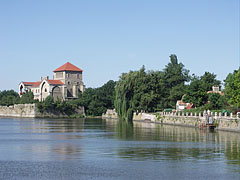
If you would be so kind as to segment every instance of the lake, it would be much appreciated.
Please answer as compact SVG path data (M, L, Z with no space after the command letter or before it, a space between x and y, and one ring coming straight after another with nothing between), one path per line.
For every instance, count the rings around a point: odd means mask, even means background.
M133 124L120 122L116 120L88 119L50 119L8 118L0 118L0 179L8 179L29 180L42 179L46 180L65 179L125 179L214 179L240 179L240 134L220 131L210 132L204 129L198 129L186 127L164 125L134 122Z

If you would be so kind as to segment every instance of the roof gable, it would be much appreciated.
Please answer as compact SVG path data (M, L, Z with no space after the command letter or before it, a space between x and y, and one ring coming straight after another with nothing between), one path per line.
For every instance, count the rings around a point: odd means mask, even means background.
M82 72L83 70L79 68L68 62L66 63L55 70L52 72L66 71L73 71Z

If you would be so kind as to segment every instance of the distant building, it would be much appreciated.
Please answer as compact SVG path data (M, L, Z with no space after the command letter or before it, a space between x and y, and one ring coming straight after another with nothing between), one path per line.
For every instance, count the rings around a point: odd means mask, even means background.
M68 62L53 71L54 72L53 79L49 79L49 77L48 76L43 79L41 76L40 81L34 82L21 82L19 85L19 93L20 97L24 92L32 91L34 95L34 99L39 99L37 100L41 101L45 100L47 96L53 96L54 99L66 100L71 99L78 98L79 93L84 91L85 87L82 80L82 72L84 71L79 68Z
M178 100L176 104L176 109L177 111L181 111L185 109L190 109L195 107L193 103L186 103L181 100ZM225 93L221 92L219 86L212 86L212 91L208 91L207 94L216 93L217 93L223 96L224 94ZM183 99L185 95L183 95L182 99ZM209 104L209 101L208 102Z
M216 93L217 93L223 96L224 94L225 93L221 92L219 86L212 86L212 91L208 91L207 94Z
M176 109L177 111L181 111L185 109L190 109L195 106L191 103L185 103L181 100L178 100L176 104Z

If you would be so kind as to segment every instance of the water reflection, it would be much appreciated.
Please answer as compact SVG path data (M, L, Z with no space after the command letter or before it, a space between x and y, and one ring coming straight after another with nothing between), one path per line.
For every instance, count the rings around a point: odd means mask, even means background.
M239 147L240 143L240 133L225 132L221 131L210 132L206 130L201 130L193 128L147 123L134 122L133 124L111 120L105 120L107 128L115 126L116 136L117 139L131 141L131 143L125 144L125 146L117 149L116 153L120 158L124 158L141 161L146 160L154 160L158 161L163 160L176 160L199 161L225 161L226 158L228 164L236 164L240 165L240 151Z
M56 133L81 132L84 128L84 123L85 119L31 119L28 121L19 121L20 125L20 127L24 132L28 131L31 133Z
M14 160L44 160L48 161L57 160L71 160L104 158L121 159L132 161L151 161L158 162L165 161L201 163L219 162L225 165L233 165L240 172L240 133L222 132L220 131L210 132L206 130L201 130L193 128L164 125L149 123L140 123L138 122L130 123L114 120L90 119L17 119L7 126L8 121L1 122L4 126L4 134L0 134L0 154L0 160L6 159L6 155Z

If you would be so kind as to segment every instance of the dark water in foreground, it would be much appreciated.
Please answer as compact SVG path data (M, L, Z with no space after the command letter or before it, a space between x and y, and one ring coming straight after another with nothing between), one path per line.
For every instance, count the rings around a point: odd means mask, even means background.
M58 179L149 179L234 179L240 179L240 134L225 132L216 132L212 133L207 131L192 128L178 127L163 125L146 124L136 123L132 126L131 124L120 123L114 120L88 119L61 120L47 119L24 119L0 118L0 179L22 179L26 180L45 179L53 180Z

